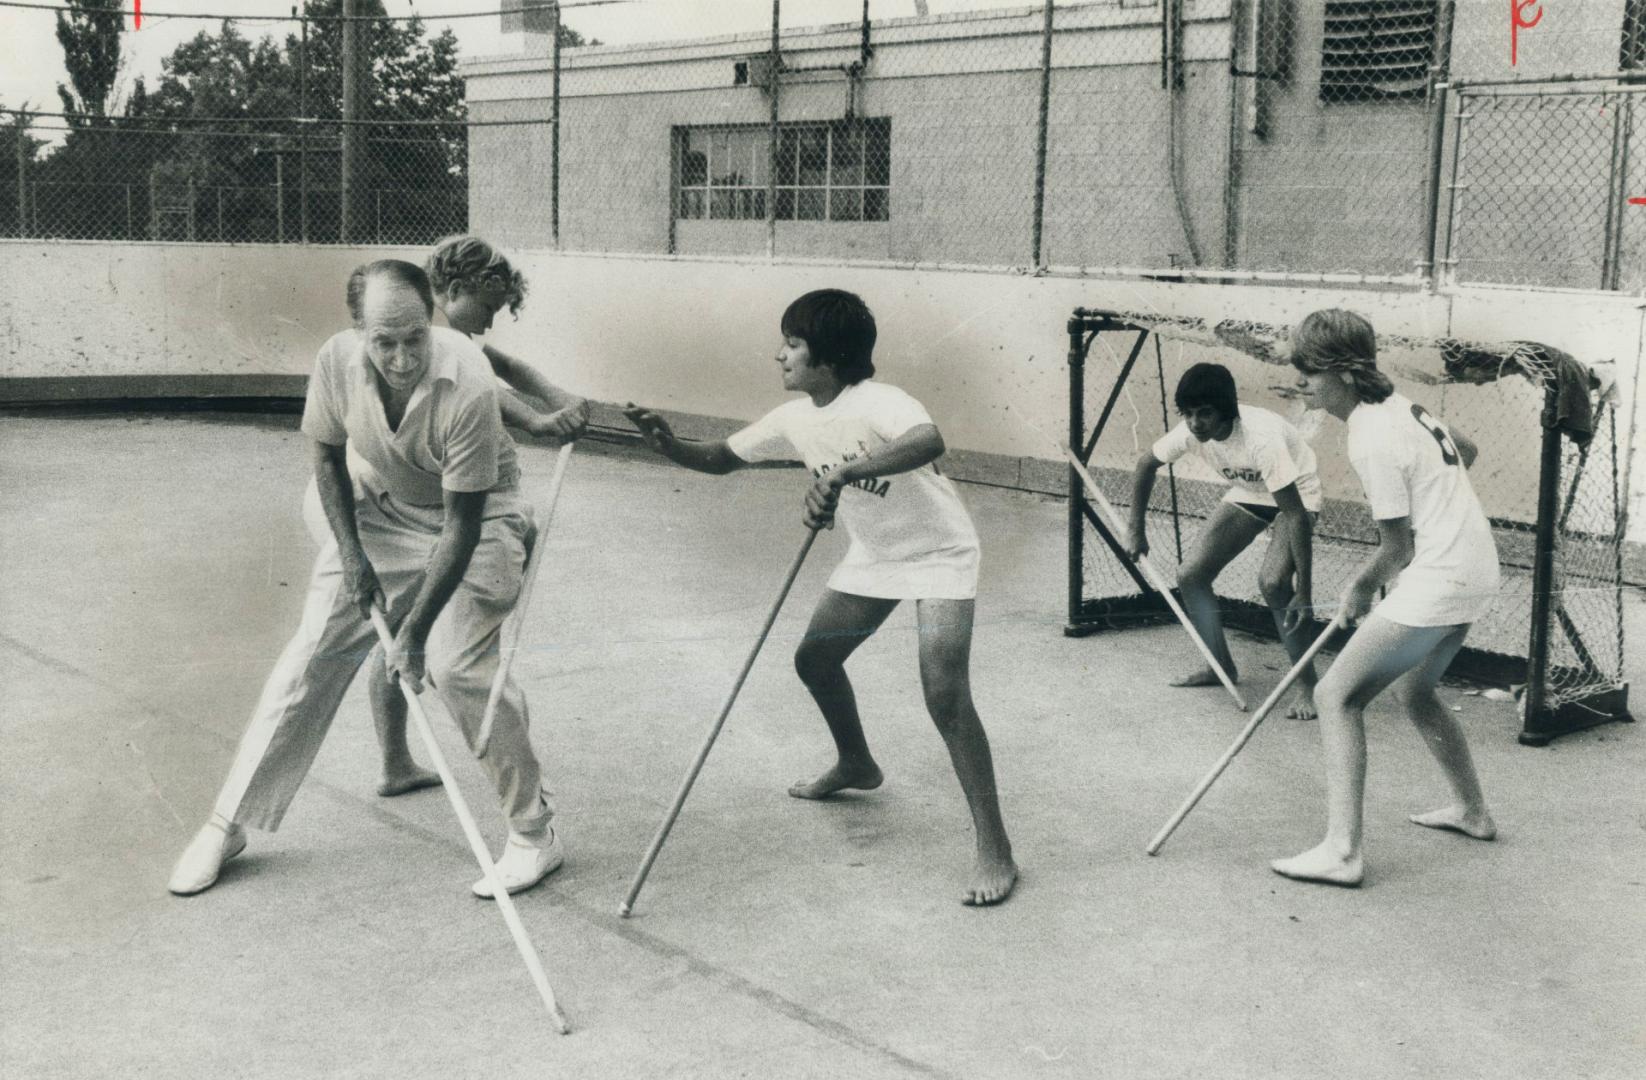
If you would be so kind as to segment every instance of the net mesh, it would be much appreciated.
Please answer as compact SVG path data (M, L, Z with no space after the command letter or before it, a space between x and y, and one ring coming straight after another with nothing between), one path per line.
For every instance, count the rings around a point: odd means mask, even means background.
M1469 475L1493 528L1503 581L1487 614L1472 626L1467 646L1484 671L1502 672L1504 680L1524 680L1531 638L1542 419L1552 392L1566 407L1556 508L1545 706L1555 708L1622 685L1622 518L1616 412L1605 375L1548 346L1528 341L1493 342L1379 334L1379 366L1402 394L1465 433L1492 431L1494 452L1477 458ZM1323 622L1377 543L1378 533L1337 433L1325 426L1326 413L1302 408L1288 356L1289 328L1257 322L1137 311L1113 311L1106 331L1086 330L1082 396L1093 475L1111 504L1129 506L1132 468L1139 455L1176 421L1169 404L1179 376L1196 361L1220 362L1233 372L1242 402L1271 408L1296 425L1316 450L1325 501L1314 531L1313 594ZM1175 586L1178 564L1192 553L1228 485L1192 456L1162 471L1145 518L1153 565ZM1140 590L1116 554L1089 532L1082 554L1077 622ZM1253 544L1224 570L1215 587L1221 600L1262 608L1258 579L1264 544ZM1243 624L1262 631L1267 614Z

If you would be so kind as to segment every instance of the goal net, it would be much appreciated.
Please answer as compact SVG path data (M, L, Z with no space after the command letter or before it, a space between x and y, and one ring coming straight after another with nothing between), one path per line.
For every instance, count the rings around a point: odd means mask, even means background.
M1402 394L1481 444L1470 478L1494 529L1503 583L1487 615L1474 624L1453 675L1513 687L1522 702L1522 742L1541 744L1556 734L1627 716L1623 665L1623 510L1616 411L1606 378L1562 351L1531 341L1493 342L1378 334L1379 366ZM1278 411L1300 429L1316 452L1326 500L1314 531L1313 591L1322 630L1346 584L1370 556L1378 535L1344 450L1345 432L1322 412L1302 408L1288 356L1289 328L1264 323L1155 312L1081 308L1069 320L1070 448L1087 463L1103 494L1124 516L1131 500L1131 471L1141 453L1178 420L1171 402L1179 376L1194 362L1220 362L1233 373L1241 401ZM1068 633L1123 629L1168 618L1164 604L1130 563L1071 469ZM1176 566L1193 551L1227 487L1223 480L1192 456L1160 472L1145 519L1153 564L1174 586ZM1215 584L1226 623L1273 639L1276 630L1257 587L1264 546L1260 541L1227 566Z

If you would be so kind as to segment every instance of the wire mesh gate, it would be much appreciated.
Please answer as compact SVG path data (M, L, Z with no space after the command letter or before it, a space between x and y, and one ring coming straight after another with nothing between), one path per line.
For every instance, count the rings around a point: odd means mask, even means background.
M1451 125L1453 162L1443 263L1453 280L1605 290L1635 290L1645 285L1646 207L1630 207L1629 194L1646 194L1646 175L1639 148L1639 100L1646 86L1619 84L1597 86L1589 84L1454 86L1456 106Z

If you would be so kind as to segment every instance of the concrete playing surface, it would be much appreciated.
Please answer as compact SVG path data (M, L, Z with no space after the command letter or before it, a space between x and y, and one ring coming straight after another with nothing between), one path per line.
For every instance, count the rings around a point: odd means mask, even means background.
M1024 880L1008 905L980 912L957 903L972 845L964 803L919 695L912 610L900 610L850 665L885 787L821 806L787 798L786 785L827 765L830 741L789 660L843 538L820 539L629 921L617 904L801 540L799 472L702 477L632 451L590 445L573 456L518 662L570 855L565 869L517 901L575 1031L553 1034L494 906L468 894L477 870L442 793L376 798L377 755L362 686L355 686L281 832L258 834L209 893L179 900L164 889L173 860L206 814L273 657L294 627L313 553L299 514L307 459L291 418L99 417L0 421L0 644L5 692L0 780L0 1074L10 1077L1286 1077L1618 1077L1646 1075L1646 732L1617 724L1523 749L1513 706L1446 690L1466 723L1503 838L1487 845L1407 825L1404 815L1443 803L1442 780L1410 726L1381 700L1369 713L1368 884L1357 892L1287 882L1265 866L1318 840L1324 807L1316 726L1273 717L1157 859L1141 848L1245 722L1220 690L1170 690L1164 680L1191 662L1191 645L1175 626L1081 639L1062 637L1066 513L1058 501L997 489L962 487L985 543L972 674ZM436 714L445 750L494 847L503 830L485 781L450 723ZM1233 642L1254 705L1279 675L1279 648L1244 637ZM1632 682L1646 694L1641 597L1630 594ZM527 492L544 493L553 452L523 448Z

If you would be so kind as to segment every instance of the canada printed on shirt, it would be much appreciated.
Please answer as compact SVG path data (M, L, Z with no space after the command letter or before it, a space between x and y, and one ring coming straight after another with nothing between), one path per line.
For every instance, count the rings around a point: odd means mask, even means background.
M891 481L886 479L866 478L848 482L844 487L860 490L879 497L884 498L891 489ZM859 451L854 453L847 452L839 463L833 465L825 463L810 471L813 477L819 479L827 475L839 467L868 455L870 450L866 442L858 440Z
M826 476L848 463L883 453L886 446L918 427L934 423L925 408L904 390L870 379L844 387L833 400L819 407L807 396L786 402L726 439L731 451L746 462L793 461L797 453L814 479ZM976 532L951 482L933 461L895 475L861 479L842 487L838 519L853 541L853 565L913 563L931 559L936 552L973 552L977 546Z

